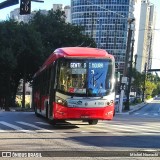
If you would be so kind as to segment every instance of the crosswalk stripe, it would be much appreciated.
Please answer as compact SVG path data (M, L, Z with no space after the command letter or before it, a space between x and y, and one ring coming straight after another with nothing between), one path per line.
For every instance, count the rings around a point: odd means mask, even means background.
M146 135L155 134L159 134L160 132L160 127L156 127L155 129L155 125L151 126L139 126L135 125L129 126L131 125L125 125L124 127L124 124L99 124L101 125L91 126L82 126L84 127L80 126L82 127L80 128L84 130L80 132L82 133L89 132L103 132L115 134L122 134L126 133L125 134L129 133L134 134L142 134Z
M143 128L148 129L153 129L151 128L155 129L160 130L160 126L156 126L156 128L154 123L153 125L151 124L148 126L149 125L145 126L146 125L143 126L135 124L137 125L125 124L121 123L123 124L106 124L105 128L106 127L110 126L108 127L121 128L129 128L133 129L138 128L139 129Z
M43 122L35 122L35 123L44 125L49 126L50 124Z
M17 123L28 126L39 130L36 130L36 132L52 132L53 133L55 131L45 129L45 128L40 127L33 124L28 123L20 121L16 121Z
M137 116L135 115L142 116L157 116L155 117L159 116L159 113L146 113L142 114L138 113L133 113L133 115Z
M19 131L24 132L33 133L33 131L27 130L24 129L20 127L6 122L2 121L0 121L0 123L6 126L16 130Z
M80 128L74 129L74 132L73 130L65 132L57 131L57 130L55 131L48 129L43 128L30 123L25 122L21 121L16 121L17 125L12 124L4 121L0 121L0 124L4 125L10 128L15 129L10 131L3 129L1 129L2 127L0 129L0 133L14 132L14 130L16 131L28 133L53 133L60 134L75 133L79 132L79 133L83 134L102 133L124 135L124 134L129 135L129 134L133 135L155 135L160 134L160 126L156 125L158 123L151 123L143 124L142 126L134 124L130 124L118 123L117 124L111 123L99 123L96 125L81 125L81 123L75 125L80 125ZM18 124L25 125L23 126L28 126L35 129L26 130L22 128L24 127L19 127ZM46 124L45 122L41 122L37 124ZM38 130L33 130L36 129ZM37 123L36 121L35 123Z
M160 127L157 126L156 128L154 123L152 127L152 125L148 126L133 125L131 126L132 125L128 125L120 124L122 125L118 124L120 125L112 124L108 126L112 129L118 129L116 130L123 129L127 129L128 131L129 127L132 131L152 131L160 133Z
M0 132L2 133L6 132L6 131L0 128Z

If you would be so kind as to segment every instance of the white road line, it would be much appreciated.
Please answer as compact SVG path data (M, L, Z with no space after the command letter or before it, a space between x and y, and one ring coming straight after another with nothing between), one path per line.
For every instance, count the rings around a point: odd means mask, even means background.
M160 131L160 127L158 126L155 127L155 124L149 125L148 126L144 125L143 126L139 125L135 124L137 125L128 125L130 124L126 125L122 124L117 125L115 124L111 124L113 125L109 125L108 128L114 128L112 129L117 128L130 128L134 130L149 130Z
M49 126L50 124L43 122L34 122L36 123L44 125Z
M26 130L22 128L12 124L2 121L0 121L0 123L15 130L28 133L34 133L34 131Z
M148 115L148 113L144 113L146 114L142 114L144 115Z
M0 132L3 133L7 131L0 128Z
M141 113L139 113L134 113L134 115L137 115Z
M28 126L39 130L36 130L36 132L52 132L53 133L55 131L45 129L45 128L40 127L33 124L28 123L20 121L16 121L17 123Z
M84 131L79 131L82 133L88 133L90 132Z
M113 132L118 133L118 132L122 133L127 132L125 133L130 132L132 134L133 132L133 134L137 133L141 133L142 131L142 133L151 134L159 134L160 132L160 127L150 126L144 126L132 125L128 125L124 126L124 124L118 124L120 125L113 124L111 125L107 125L103 126L105 125L102 126L102 125L95 128L85 128L88 132L88 130L90 131L92 130L94 132L99 131L103 131L109 133L115 133Z

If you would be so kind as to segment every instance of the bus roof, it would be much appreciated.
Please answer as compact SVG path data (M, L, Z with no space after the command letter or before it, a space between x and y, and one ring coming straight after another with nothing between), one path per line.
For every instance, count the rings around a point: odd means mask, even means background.
M64 56L74 56L78 57L76 56L80 57L78 56L83 57L83 56L86 57L96 57L94 56L99 57L106 57L108 54L109 53L105 51L107 50L95 48L81 47L67 47L63 48L59 48L54 51L58 53L64 54Z
M38 72L39 73L43 70L53 62L57 59L61 57L80 57L91 58L95 57L100 58L111 58L112 60L113 56L114 55L109 54L106 50L102 49L86 47L66 47L62 48L59 48L54 51L48 58L44 63L41 68Z
M66 47L62 48L59 48L54 51L45 62L43 65L44 67L44 65L48 65L55 60L60 57L84 57L88 58L92 57L93 59L93 57L102 58L113 58L113 56L109 54L108 53L106 50L102 49L95 48L83 47Z

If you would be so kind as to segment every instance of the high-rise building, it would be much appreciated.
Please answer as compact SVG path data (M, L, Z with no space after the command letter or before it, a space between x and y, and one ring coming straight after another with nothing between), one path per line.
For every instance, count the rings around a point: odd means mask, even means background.
M14 9L14 10L10 12L10 18L15 20L19 22L23 21L24 23L28 23L31 18L35 15L37 11L32 11L31 14L25 15L20 15L20 10L21 9L18 8ZM71 11L70 6L65 6L64 9L62 4L53 4L53 8L52 6L53 11L58 10L56 9L63 10L65 13L66 17L66 21L67 23L71 23ZM42 14L46 15L48 14L48 10L39 10L41 13Z
M65 19L66 23L71 23L71 7L69 6L65 6L64 9L62 4L53 4L53 11L55 11L59 9L59 10L63 10L65 12L66 20Z
M127 40L128 28L128 21L129 19L133 19L134 4L135 4L134 0L71 0L71 6L72 24L80 25L85 27L85 33L94 39L96 43L98 48L102 48L107 50L107 51L115 56L117 66L119 71L122 73L124 68L126 51Z
M84 33L88 35L94 39L97 43L97 47L105 49L115 56L116 62L118 69L121 73L129 66L128 62L131 61L131 48L133 42L133 61L135 61L135 66L138 71L142 73L144 70L145 64L147 64L147 69L151 67L152 63L151 58L152 60L152 50L154 34L154 30L153 30L155 22L155 9L153 4L152 6L149 0L89 0L71 0L71 9L72 23L78 25L84 26L85 30ZM127 60L126 57L128 36L132 36L130 38L130 44L129 49L127 53L128 55ZM132 33L129 35L129 30L132 30ZM133 20L131 24L129 23Z
M135 29L138 31L137 41L135 44L134 54L137 55L136 65L136 69L140 72L144 72L146 65L146 70L149 69L151 69L152 61L152 49L154 36L155 18L155 8L153 4L151 4L149 0L141 0L140 6L139 10L140 14L136 16L136 22L138 25L139 26ZM138 8L137 9L138 11Z
M70 6L66 6L65 5L64 10L66 17L66 21L67 23L71 23L71 7Z
M53 4L53 11L58 10L58 9L61 10L63 9L63 4Z

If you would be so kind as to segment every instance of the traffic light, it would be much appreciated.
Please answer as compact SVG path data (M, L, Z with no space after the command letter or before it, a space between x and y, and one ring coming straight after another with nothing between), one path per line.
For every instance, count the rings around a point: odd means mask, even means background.
M32 13L31 12L31 0L21 0L20 5L20 15L24 15Z

